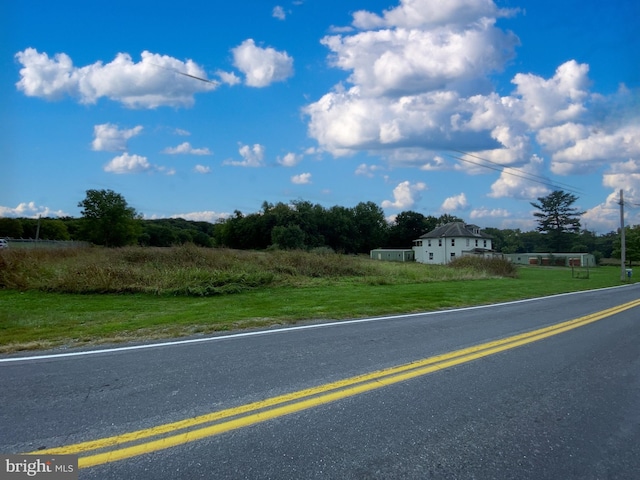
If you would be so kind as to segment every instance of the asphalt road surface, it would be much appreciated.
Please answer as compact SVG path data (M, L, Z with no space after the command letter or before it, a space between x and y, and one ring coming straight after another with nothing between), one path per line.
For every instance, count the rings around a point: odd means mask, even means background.
M19 356L0 356L0 454L35 452L48 455L77 454L80 458L80 479L473 479L640 479L640 284L623 287L478 308L355 321L303 325L299 328L273 329L173 343L91 351L55 351Z

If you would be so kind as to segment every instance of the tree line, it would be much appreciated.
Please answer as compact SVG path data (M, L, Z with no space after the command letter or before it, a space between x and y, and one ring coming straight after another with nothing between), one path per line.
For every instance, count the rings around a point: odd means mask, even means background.
M112 247L136 244L161 247L190 243L206 247L225 247L239 249L309 249L324 248L347 254L367 253L374 248L411 248L415 239L440 225L463 219L447 214L436 216L426 215L413 211L405 211L398 214L393 222L387 221L381 208L373 202L362 202L353 207L334 206L329 208L303 200L275 204L264 201L258 212L247 214L237 211L232 215L215 223L185 220L180 218L144 219L126 201L123 196L110 190L87 190L85 199L78 203L82 216L78 218L71 217L35 219L25 218L0 218L0 237L17 238L38 238L42 240L74 240ZM557 191L532 203L537 210L538 229L526 232L516 229L484 228L485 232L493 236L494 250L504 253L549 252L588 252L599 258L620 257L620 237L618 231L600 235L580 228L579 213L572 205L578 198L563 191ZM640 262L640 226L633 226L626 229L626 252L628 260Z

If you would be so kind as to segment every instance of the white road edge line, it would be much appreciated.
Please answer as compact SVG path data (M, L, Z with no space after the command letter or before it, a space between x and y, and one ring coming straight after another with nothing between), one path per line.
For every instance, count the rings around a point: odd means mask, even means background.
M572 295L582 294L591 292L628 287L635 284L625 285L592 290L579 291L553 295L546 297L539 297L521 300L492 304L445 310L441 310L418 313L366 318L288 327L247 332L193 339L179 340L158 343L137 345L63 353L5 358L0 358L0 364L5 363L84 356L91 355L147 349L163 347L234 339L245 337L290 332L300 330L348 325L386 320L392 320L422 316L429 316L437 314L450 313L510 305Z

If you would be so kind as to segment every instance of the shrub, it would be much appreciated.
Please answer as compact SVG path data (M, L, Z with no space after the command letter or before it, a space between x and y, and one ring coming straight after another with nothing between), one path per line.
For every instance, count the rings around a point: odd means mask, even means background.
M476 273L483 273L487 275L501 277L509 277L513 278L517 277L517 267L511 262L503 258L494 257L492 258L487 258L476 256L463 256L455 259L448 264L449 267L456 269L462 269L469 270Z

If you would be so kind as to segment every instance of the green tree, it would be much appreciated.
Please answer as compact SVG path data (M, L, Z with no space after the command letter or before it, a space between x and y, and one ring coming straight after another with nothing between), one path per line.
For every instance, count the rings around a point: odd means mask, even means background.
M141 231L140 222L140 217L134 208L129 206L123 196L111 190L86 190L86 198L77 204L82 208L81 212L82 216L81 234L84 239L98 245L102 245L110 247L117 247L135 243Z
M343 253L357 253L357 248L358 235L353 217L353 213L351 209L340 206L334 206L326 211L325 220L320 228L325 244L336 252Z
M359 202L353 209L353 217L358 237L358 244L357 251L352 253L369 253L370 250L377 248L385 244L388 233L388 225L384 216L383 210L373 202Z
M0 218L0 238L8 237L13 238L21 238L24 232L22 223L20 219L16 218Z
M305 234L299 225L292 225L284 226L278 225L273 228L271 233L272 241L272 245L284 250L303 249L305 246Z
M425 216L420 213L412 211L403 211L397 215L394 222L390 225L387 246L393 248L411 248L413 245L413 241L417 239L428 231L428 226Z
M61 219L55 219L45 218L41 219L41 223L40 227L39 238L43 240L70 240L70 236L66 225Z
M551 252L559 252L570 248L572 241L572 236L580 231L580 216L585 213L572 206L578 198L574 195L560 190L556 190L545 197L538 197L538 202L532 202L531 205L539 211L533 213L538 220L538 224L537 231L545 234L549 248Z
M634 262L640 262L640 225L625 226L625 259L631 267ZM621 258L621 239L619 234L614 244L614 248L612 254L613 258Z

